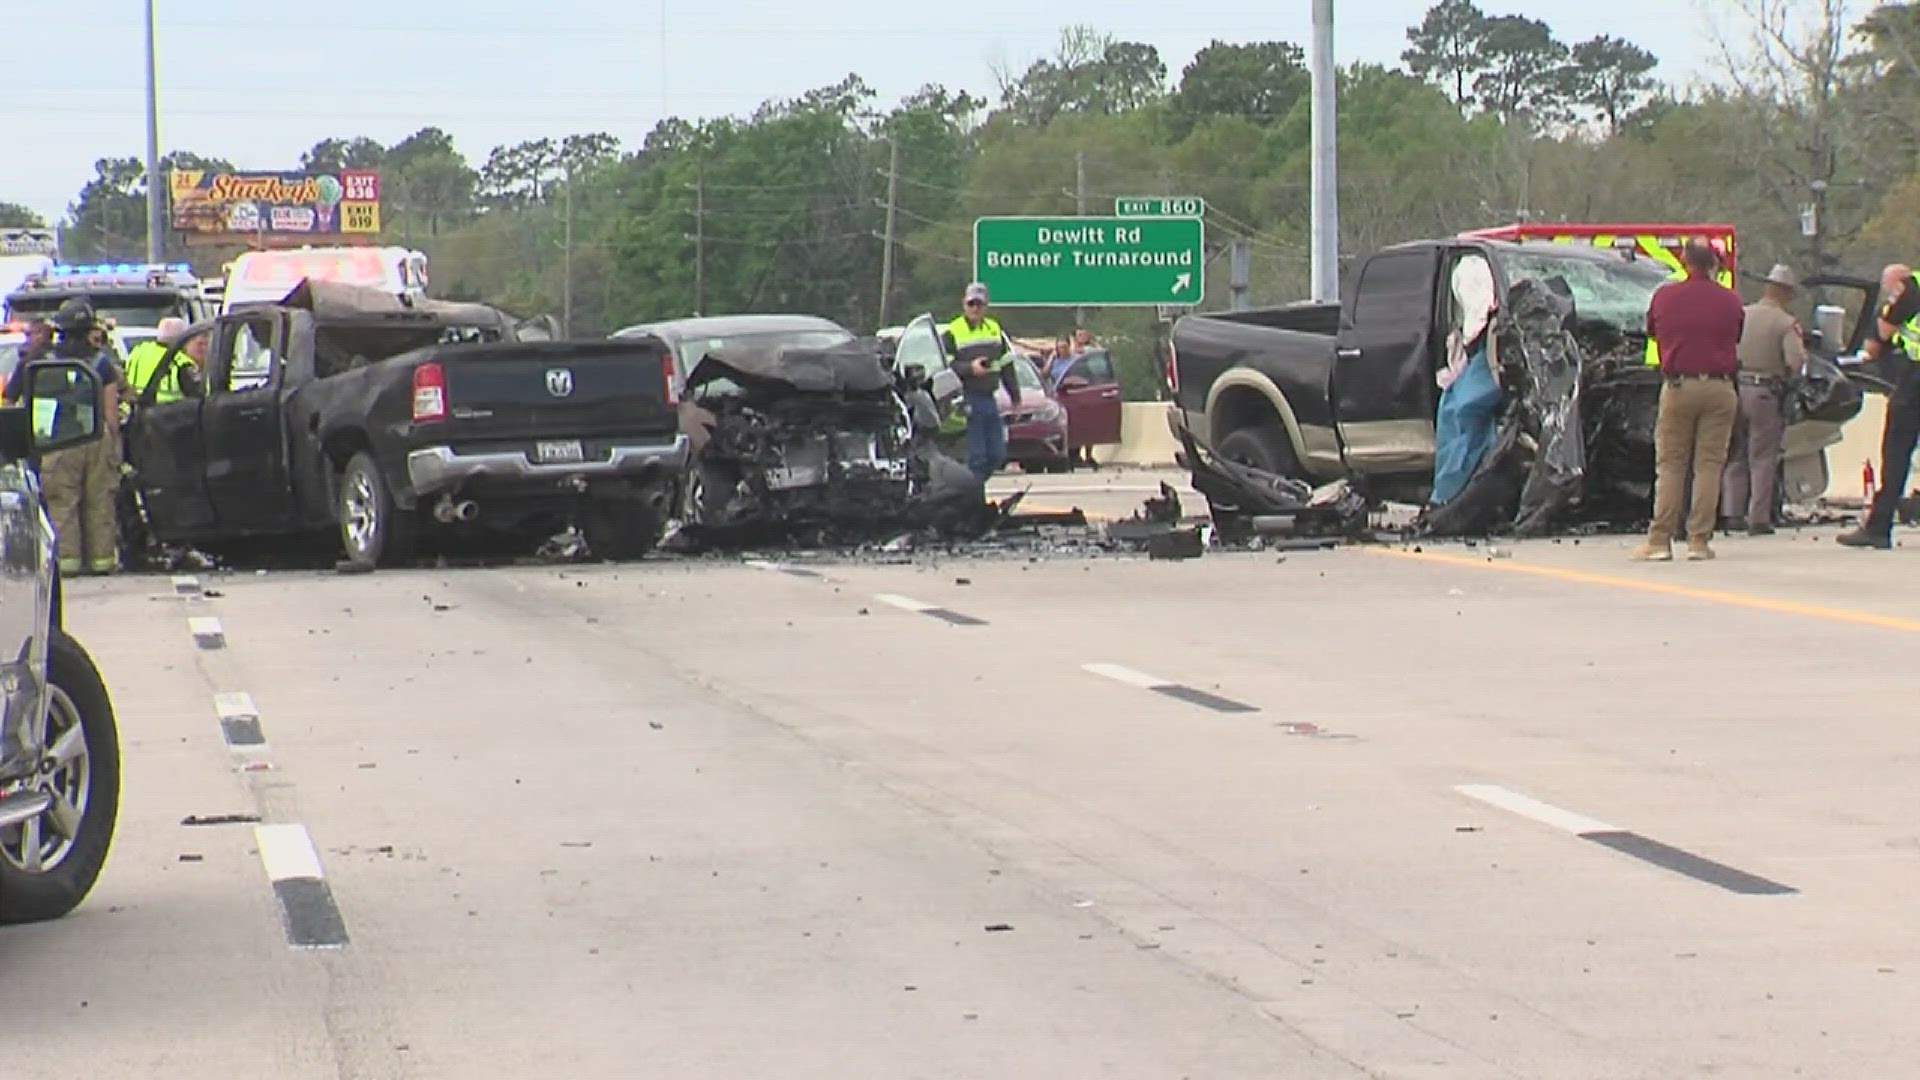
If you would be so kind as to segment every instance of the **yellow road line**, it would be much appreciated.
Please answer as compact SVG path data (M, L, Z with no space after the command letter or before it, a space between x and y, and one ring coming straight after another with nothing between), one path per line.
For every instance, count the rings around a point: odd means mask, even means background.
M1491 569L1555 580L1612 587L1641 592L1894 630L1920 633L1920 620L1769 598L1731 591L1690 586L1510 561L1495 561L1434 553L1368 547L1357 549L1372 555L1462 568Z

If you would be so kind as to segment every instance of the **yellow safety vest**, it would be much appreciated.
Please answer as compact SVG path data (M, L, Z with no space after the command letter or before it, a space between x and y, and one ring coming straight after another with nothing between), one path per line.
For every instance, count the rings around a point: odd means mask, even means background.
M1901 349L1913 361L1920 362L1920 315L1916 315L1901 326L1895 335L1892 343Z
M135 397L142 394L166 357L169 347L156 341L148 341L140 344L129 354L126 365L126 377ZM182 366L192 362L182 353L162 380L154 398L156 404L181 400L184 396L179 384Z
M1005 356L1004 336L1000 326L995 319L986 316L976 328L962 314L945 326L946 333L953 339L956 360L988 359L990 366L1001 366L998 362Z

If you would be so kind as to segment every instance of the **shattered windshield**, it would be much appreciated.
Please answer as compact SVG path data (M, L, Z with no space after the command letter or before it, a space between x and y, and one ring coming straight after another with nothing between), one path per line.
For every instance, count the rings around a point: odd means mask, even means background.
M1571 257L1548 251L1506 252L1502 258L1509 286L1529 277L1545 283L1557 277L1564 280L1573 297L1577 317L1609 322L1624 331L1644 332L1646 315L1653 293L1668 280L1665 270L1649 262Z

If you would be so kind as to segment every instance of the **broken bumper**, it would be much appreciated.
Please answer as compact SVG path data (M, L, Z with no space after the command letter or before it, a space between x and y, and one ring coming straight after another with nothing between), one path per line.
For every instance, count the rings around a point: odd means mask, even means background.
M690 454L690 440L683 434L666 443L612 447L599 459L571 462L535 463L525 451L488 451L463 453L450 446L434 446L412 451L407 456L408 479L416 495L423 496L454 490L473 481L526 481L530 482L632 478L664 471L676 475L685 470Z

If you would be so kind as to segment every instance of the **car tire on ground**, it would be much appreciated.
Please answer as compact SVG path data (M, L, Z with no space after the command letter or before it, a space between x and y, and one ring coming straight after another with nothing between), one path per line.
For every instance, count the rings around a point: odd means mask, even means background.
M0 830L0 924L19 924L60 918L75 909L91 890L106 861L116 825L120 788L120 755L117 728L111 700L95 664L76 640L57 630L50 641L48 664L50 745L61 749L64 766L45 778L45 783L64 796L69 813L78 810L78 824L70 836L60 833L52 812L23 825ZM28 844L41 851L39 869L28 869Z
M607 561L627 561L639 559L655 548L661 539L665 524L660 515L645 503L605 500L589 504L581 516L580 527L589 551L594 558Z
M385 479L370 453L362 451L352 457L340 479L338 512L342 544L348 561L363 567L392 566L410 559L417 547L419 527L416 513L396 506Z
M1217 447L1218 454L1227 460L1286 477L1304 479L1291 443L1284 428L1277 423L1267 423L1240 428L1231 432L1220 441Z

